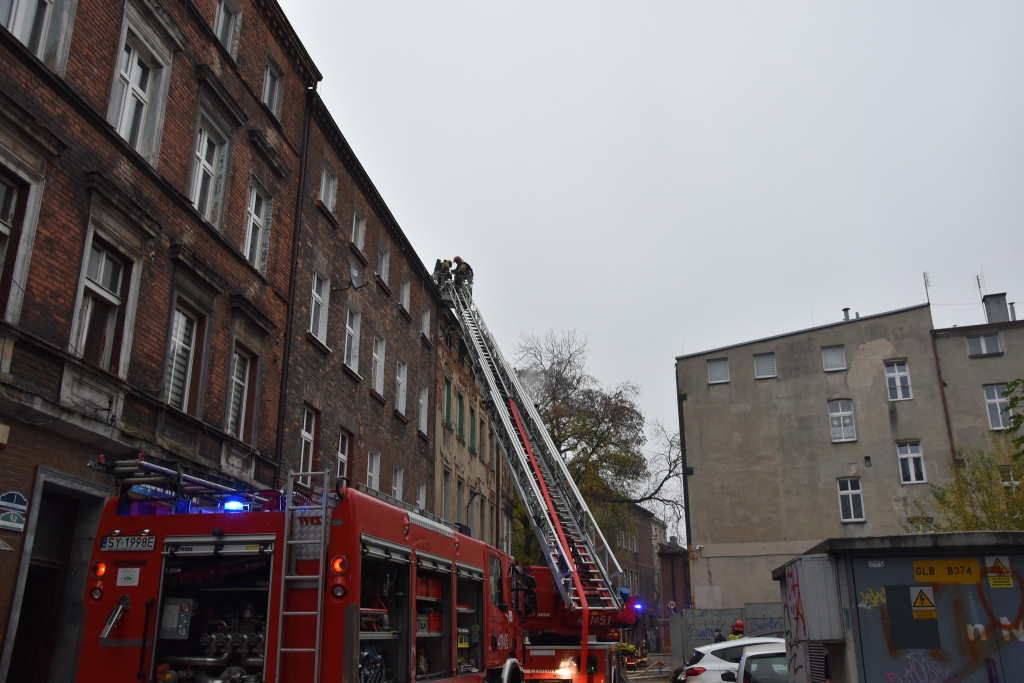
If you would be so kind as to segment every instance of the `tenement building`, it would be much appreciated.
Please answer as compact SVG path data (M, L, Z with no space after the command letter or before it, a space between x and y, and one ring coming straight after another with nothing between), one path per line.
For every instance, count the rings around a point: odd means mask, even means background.
M771 578L772 570L826 538L911 534L917 507L929 497L929 484L946 484L957 446L982 446L985 435L1007 427L1006 382L1024 376L1024 324L1013 320L1004 294L985 296L986 324L933 330L930 307L923 305L876 315L850 317L848 311L841 322L676 358L676 374L684 458L692 604L694 608L741 607L747 603L779 601L778 588Z

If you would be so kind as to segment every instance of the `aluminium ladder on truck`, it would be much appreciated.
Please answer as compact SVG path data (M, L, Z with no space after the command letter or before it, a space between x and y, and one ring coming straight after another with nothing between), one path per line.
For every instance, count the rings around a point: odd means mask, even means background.
M490 399L488 407L518 493L542 548L546 548L546 558L565 603L571 611L620 611L623 606L622 599L615 587L622 574L622 570L544 426L536 409L518 381L515 370L506 362L466 288L447 282L441 286L443 299L451 302L478 367L484 378Z

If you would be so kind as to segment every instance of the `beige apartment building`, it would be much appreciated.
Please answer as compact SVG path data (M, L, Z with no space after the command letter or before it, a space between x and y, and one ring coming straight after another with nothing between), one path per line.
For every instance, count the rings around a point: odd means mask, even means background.
M987 324L934 330L928 304L876 315L851 317L847 308L837 323L676 358L680 430L683 439L692 607L727 608L780 599L770 571L825 539L905 534L915 510L913 502L927 500L930 485L948 482L947 464L955 459L954 444L979 442L985 433L1006 427L1006 402L1000 395L1008 381L1024 375L1024 324L1014 321L1003 294L986 297Z

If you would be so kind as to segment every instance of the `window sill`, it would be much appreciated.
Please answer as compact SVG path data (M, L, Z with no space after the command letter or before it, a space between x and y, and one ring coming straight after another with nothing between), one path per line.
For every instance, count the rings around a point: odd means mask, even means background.
M826 373L830 373L843 372L847 370L846 366L841 368L834 368L824 369L823 371Z
M383 405L387 403L387 399L375 389L371 388L368 393L376 400Z
M454 428L453 423L447 420L442 423L443 428L447 431L454 431Z
M724 381L708 382L709 386L720 385L727 384L730 382L727 380Z
M771 376L755 377L755 381L777 379L777 375L773 375Z
M466 441L464 436L462 435L456 435L456 438L460 444L465 445L466 445Z
M428 348L433 348L433 343L427 335L421 331L420 334L420 339L423 344Z
M862 524L866 524L867 520L866 519L848 520L841 520L841 523L845 525Z
M346 364L343 364L343 369L345 373L358 383L362 383L363 379L352 367Z
M396 408L393 412L394 416L404 424L409 424L409 419L406 415L402 413Z
M424 431L417 429L417 436L422 440L425 442L429 442L429 437Z
M831 442L835 444L842 443L854 443L858 440L855 438L852 438L848 439L838 439L840 440L833 439Z
M332 352L328 346L311 332L307 331L306 334L307 340L311 342L313 346L323 353L325 355L330 355Z
M349 242L349 248L364 267L368 264L368 259L363 253L359 247L353 242Z
M897 402L908 401L913 400L913 396L909 396L911 397L901 398L889 398L889 402L893 402L893 403Z
M340 229L340 223L327 206L323 202L320 198L316 200L316 205L321 214L326 218L331 226L336 229Z
M375 277L377 283L381 290L383 290L389 297L392 295L392 291L389 285L377 274Z
M398 307L399 312L408 322L412 322L412 316L405 307L401 304L399 304Z
M1005 354L1001 351L988 353L978 354L969 354L969 358L974 359L985 358L1000 357Z

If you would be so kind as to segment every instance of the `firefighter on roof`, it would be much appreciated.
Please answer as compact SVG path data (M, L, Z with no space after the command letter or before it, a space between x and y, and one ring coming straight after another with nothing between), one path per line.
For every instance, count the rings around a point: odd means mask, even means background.
M468 293L472 294L473 274L473 269L462 257L457 256L453 259L455 264L454 273L454 283L457 289L465 284Z

